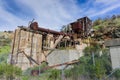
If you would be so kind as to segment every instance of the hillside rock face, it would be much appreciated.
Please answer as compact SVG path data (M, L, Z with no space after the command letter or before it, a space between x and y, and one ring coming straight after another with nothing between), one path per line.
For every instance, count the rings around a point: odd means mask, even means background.
M0 32L0 38L3 38L8 39L6 38L10 39L13 39L14 35L13 37L14 33L15 32L10 31L12 32Z

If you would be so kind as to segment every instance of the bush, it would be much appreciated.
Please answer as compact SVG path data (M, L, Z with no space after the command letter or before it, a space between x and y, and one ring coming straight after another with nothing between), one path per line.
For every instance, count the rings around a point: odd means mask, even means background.
M50 76L49 74L49 79L54 80L60 80L61 71L56 69L51 69L50 71L49 69Z
M5 76L7 80L12 79L10 78L14 78L21 75L22 71L21 69L15 66L7 64L0 64L0 76L4 76L3 77Z
M120 69L117 69L115 73L114 72L114 76L118 79L120 79Z
M101 56L99 56L99 51L101 50L99 46L100 45L96 45L94 46L86 47L84 51L85 53L86 51L85 55L86 53L88 54L82 57L80 57L79 62L78 64L74 64L74 67L71 69L65 70L65 75L67 78L71 78L77 80L79 76L80 80L82 78L84 78L84 76L88 76L86 77L93 79L91 80L96 79L103 79L106 75L110 74L110 73L112 69L111 70L111 65L109 53L107 49L103 49L102 52ZM95 65L93 65L93 57L89 54L93 51L96 52L94 57Z

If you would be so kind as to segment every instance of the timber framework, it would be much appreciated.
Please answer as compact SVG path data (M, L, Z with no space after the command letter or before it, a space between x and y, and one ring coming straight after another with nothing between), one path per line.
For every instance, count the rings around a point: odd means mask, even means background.
M84 17L77 20L78 21L73 22L68 25L67 26L68 29L60 32L52 30L39 27L37 22L32 22L29 27L22 26L18 26L19 28L15 30L14 34L14 38L12 42L13 43L12 48L11 56L10 61L11 64L18 66L24 70L30 67L35 67L33 66L39 65L43 62L48 62L47 57L56 49L60 49L64 47L66 48L67 47L75 48L76 45L80 45L81 43L81 38L85 38L86 37L90 34L90 30L92 25L92 21L87 17ZM67 64L66 61L65 64ZM60 64L55 64L58 65Z

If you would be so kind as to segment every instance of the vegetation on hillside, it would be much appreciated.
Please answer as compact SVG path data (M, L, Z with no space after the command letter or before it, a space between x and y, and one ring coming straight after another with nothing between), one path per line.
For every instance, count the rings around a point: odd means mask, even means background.
M70 74L68 73L67 75L71 76L74 75L73 78L73 80L75 76L76 77L78 78L76 80L78 79L79 80L78 77L82 78L86 78L84 77L87 76L87 79L84 80L90 79L88 80L100 79L98 80L103 79L108 75L109 75L111 70L111 66L110 57L108 53L106 53L105 49L100 56L99 51L101 50L94 46L88 46L90 47L86 47L84 50L85 54L86 55L82 57L78 60L80 60L79 64L75 64L74 66L75 67L69 70ZM92 53L94 53L94 61L93 58ZM77 74L77 75L75 74L76 72Z
M0 63L7 63L7 59L10 52L11 40L11 39L3 37L5 36L0 36ZM2 35L2 31L0 34Z
M103 18L99 18L97 19L93 22L93 28L96 30L101 30L105 28L114 27L120 27L120 15L114 15L111 17L106 17L102 19Z
M15 66L3 63L1 64L0 65L0 79L10 80L14 80L13 79L18 77L16 76L21 76L22 72L21 69Z
M22 78L28 78L25 80L27 80L31 79L30 75L31 75L31 71L34 70L39 70L40 72L40 73L39 77L36 77L41 80L43 79L50 80L62 80L64 78L67 80L110 80L112 78L118 79L120 78L119 74L120 74L119 72L120 70L118 70L111 75L110 74L112 73L111 62L109 53L108 49L104 48L101 48L100 45L97 44L98 47L94 46L89 46L84 49L85 55L85 56L79 58L79 62L73 65L72 66L74 67L63 70L49 69L48 69L41 72L42 69L46 66L47 66L47 65L43 63L41 66L36 67L27 69L25 73L26 74L28 74ZM94 54L94 61L93 58L92 51ZM37 78L32 78L32 79L36 79ZM64 71L64 75L63 73Z
M107 38L120 38L120 15L113 15L112 17L108 17L101 19L103 18L99 18L93 22L93 28L95 31L95 37L98 39L102 39L103 40Z

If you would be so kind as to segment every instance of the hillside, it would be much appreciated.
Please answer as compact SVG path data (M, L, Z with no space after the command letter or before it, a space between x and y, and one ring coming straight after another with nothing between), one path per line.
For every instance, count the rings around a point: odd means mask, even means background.
M4 32L0 32L0 62L5 62L6 63L8 56L9 52L10 54L11 45L12 37L11 37L13 33Z
M95 37L101 39L99 38L103 39L114 38L119 38L120 36L120 32L119 34L120 30L120 15L113 15L112 17L108 17L104 18L103 19L99 18L93 22L93 28L95 31Z

